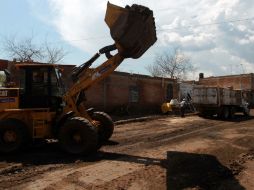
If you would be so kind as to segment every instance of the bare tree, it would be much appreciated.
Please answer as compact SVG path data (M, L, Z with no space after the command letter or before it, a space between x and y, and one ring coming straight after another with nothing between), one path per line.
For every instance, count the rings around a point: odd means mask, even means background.
M3 48L4 50L8 55L10 59L16 59L20 61L34 61L50 63L56 63L62 60L67 53L60 47L55 47L51 45L47 42L39 44L35 42L33 35L20 40L18 40L14 37L4 38L3 43Z
M4 42L3 44L5 52L9 55L10 58L18 59L20 61L29 61L35 59L40 59L43 57L42 52L43 51L41 47L33 43L33 37L26 38L22 40L18 41L17 41L15 37L4 38Z
M153 76L166 77L180 79L178 80L186 79L186 76L187 72L192 72L194 69L193 65L191 64L190 57L189 57L182 52L181 52L179 48L175 48L172 52L165 52L162 54L157 55L153 64L147 66L146 70L147 69L149 73Z
M49 63L53 63L51 64L57 63L63 59L67 53L64 51L62 47L57 47L51 46L46 42L45 41L45 46L46 62Z
M150 74L154 77L163 77L164 75L162 71L159 66L160 65L153 64L151 64L146 67L146 68Z

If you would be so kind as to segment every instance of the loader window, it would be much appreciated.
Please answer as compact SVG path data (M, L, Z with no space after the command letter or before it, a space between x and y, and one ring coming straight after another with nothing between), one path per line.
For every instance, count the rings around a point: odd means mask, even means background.
M23 76L21 81L20 82L22 90L21 93L21 107L26 108L49 108L52 110L59 110L62 99L61 96L57 78L55 71L53 67L49 67L45 65L46 66L30 66L22 68Z
M66 89L65 88L64 84L62 80L62 75L61 71L57 68L55 69L56 79L57 80L59 87L59 89L61 96L64 94Z
M49 78L47 69L45 68L40 68L42 69L34 70L32 73L32 77L31 94L32 92L33 96L42 95L48 95L48 87L47 89L48 83L48 78Z
M58 81L56 73L53 71L51 73L51 92L52 96L61 96L61 90L58 84Z
M4 71L0 71L0 87L3 87L5 83L6 78L6 74L5 76Z
M44 75L43 74L45 73L41 73L37 71L36 71L34 73L33 71L33 76L32 80L33 78L33 83L43 83L44 81Z
M23 69L19 71L19 72L20 82L19 80L21 91L23 92L25 88L25 72Z

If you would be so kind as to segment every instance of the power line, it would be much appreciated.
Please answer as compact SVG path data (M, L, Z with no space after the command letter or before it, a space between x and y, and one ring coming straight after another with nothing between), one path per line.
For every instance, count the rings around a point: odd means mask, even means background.
M191 25L184 27L178 27L166 29L159 29L156 31L160 31L173 30L184 29L188 28L199 27L205 26L218 25L229 23L241 22L253 20L254 18L254 17L250 17L250 18L241 19L233 20L224 21L211 23L207 23L196 25Z
M240 19L232 20L217 22L211 23L207 23L195 25L191 25L183 27L178 27L166 29L162 29L158 29L155 31L164 31L175 30L191 28L196 27L210 26L215 25L219 25L229 23L241 22L253 20L254 18L254 17L248 17L250 18ZM77 39L68 40L68 42L76 42L83 41L96 40L101 39L112 38L109 36L99 36L97 37L93 37ZM56 43L64 43L64 41L57 41L53 42L48 42L53 44ZM157 27L159 26L161 28L161 27L162 26L157 25Z
M96 37L92 37L86 38L76 39L68 40L68 42L74 42L85 41L94 40L103 39L110 38L110 36L100 36ZM66 41L62 40L58 40L60 41L50 42L48 43L63 43Z
M78 39L74 40L76 39L72 40L68 40L71 41L85 41L92 40L101 39L110 38L110 36L102 36L98 37L92 37L88 38Z
M172 10L170 11L175 10L179 10L184 8L179 8L173 7L171 8L167 7L169 8L164 8L152 10L155 12L158 11L165 11Z

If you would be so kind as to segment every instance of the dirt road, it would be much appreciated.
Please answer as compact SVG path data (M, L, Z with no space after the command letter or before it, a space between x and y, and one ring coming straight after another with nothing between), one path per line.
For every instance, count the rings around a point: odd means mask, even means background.
M169 116L153 120L117 125L115 132L110 142L103 146L97 154L87 157L83 156L70 156L60 151L56 143L50 143L40 147L29 148L21 154L13 156L0 156L0 189L45 189L49 190L68 189L127 189L131 190L142 189L177 189L228 189L233 190L254 189L254 121L253 117L246 119L239 115L234 121L223 121L215 119L206 119L195 116L189 116L182 118Z

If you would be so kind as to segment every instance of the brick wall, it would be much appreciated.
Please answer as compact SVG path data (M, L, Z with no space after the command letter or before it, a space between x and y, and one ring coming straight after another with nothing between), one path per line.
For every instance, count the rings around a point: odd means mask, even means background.
M143 75L132 74L120 72L114 72L114 73L101 82L93 86L86 91L87 102L86 103L87 107L94 107L99 110L103 110L109 112L122 113L124 114L126 112L130 114L143 113L141 112L152 113L159 112L161 104L167 99L167 89L168 84L172 84L173 87L172 92L172 98L177 98L178 94L178 90L177 85L175 80L171 79L156 78ZM133 97L133 92L134 94L134 100Z
M211 77L200 79L199 80L199 84L210 86L217 86L226 88L229 87L233 87L233 89L241 89L250 90L254 90L254 74L252 73L248 74L234 75L215 77Z

